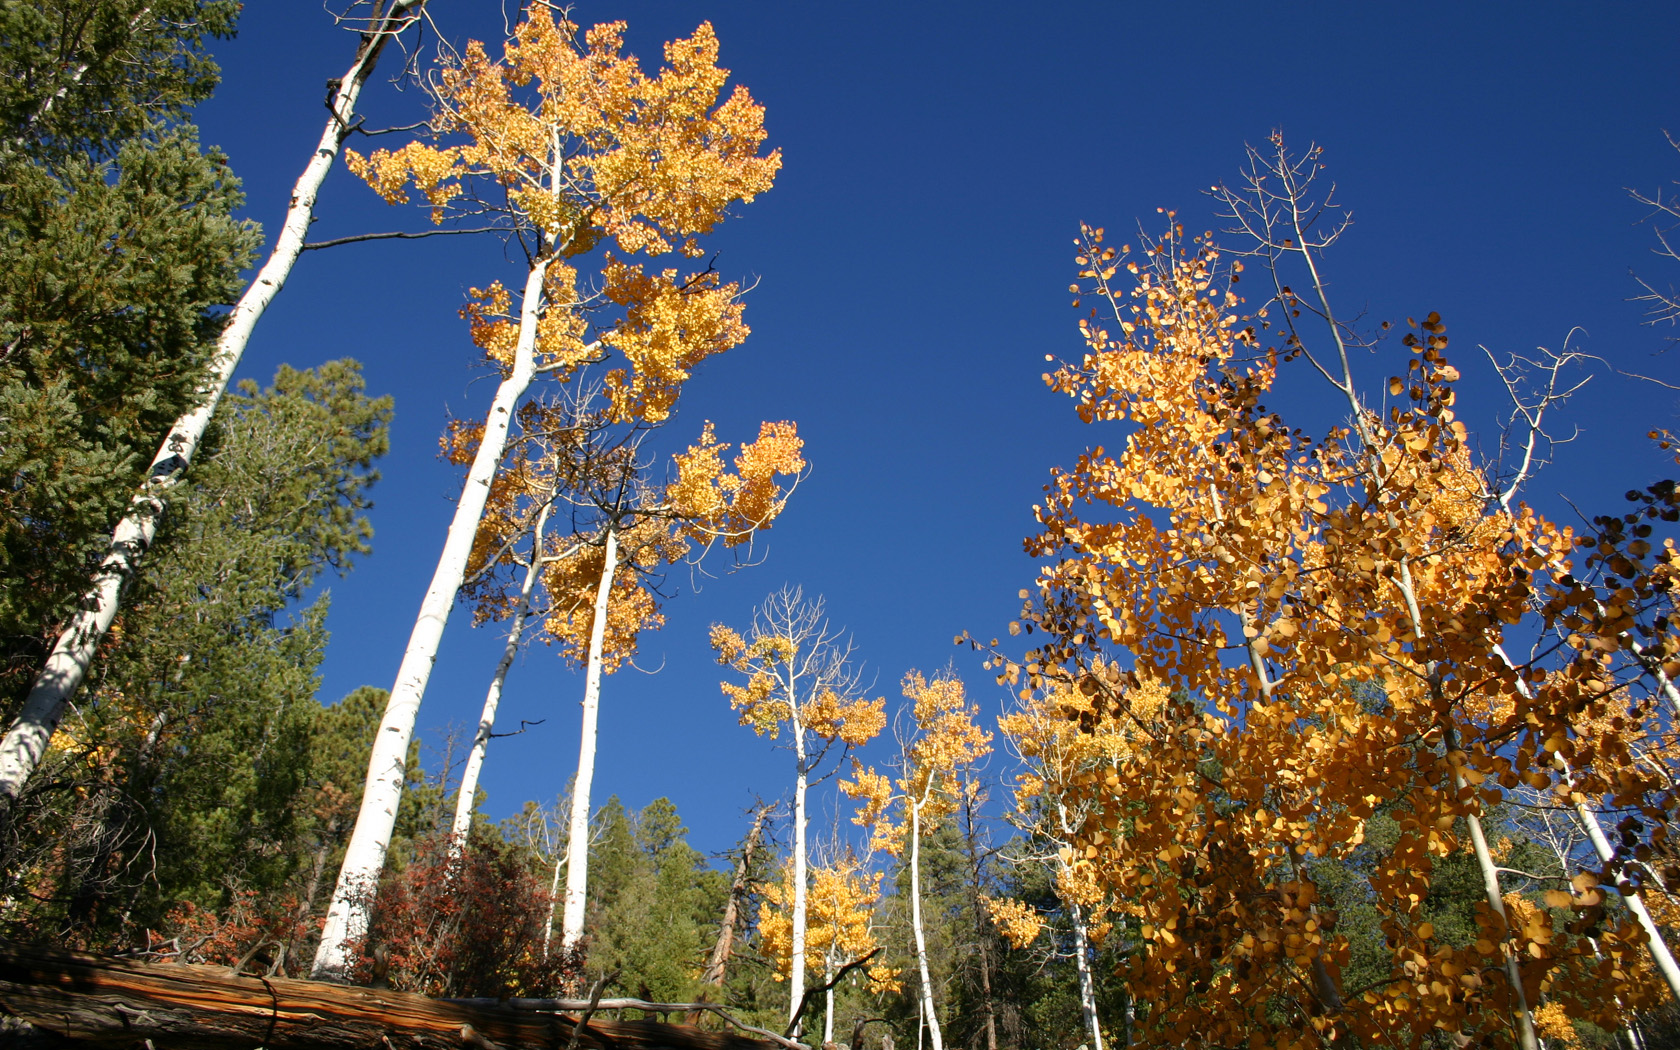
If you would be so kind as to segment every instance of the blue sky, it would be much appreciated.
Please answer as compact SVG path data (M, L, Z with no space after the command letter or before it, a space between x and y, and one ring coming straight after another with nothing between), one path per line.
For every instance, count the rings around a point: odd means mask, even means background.
M671 796L704 851L728 848L754 795L781 796L791 783L791 757L734 723L704 638L710 622L746 623L756 602L786 582L826 596L833 623L850 629L879 693L896 703L902 674L954 664L989 714L1005 697L952 635L1002 636L1035 569L1019 548L1048 469L1118 436L1083 427L1040 380L1047 354L1077 356L1081 347L1067 291L1079 222L1106 226L1115 242L1158 227L1157 207L1175 208L1194 231L1220 226L1204 189L1236 177L1244 149L1280 126L1296 148L1317 140L1355 224L1328 262L1338 307L1376 322L1441 312L1461 370L1460 415L1493 449L1504 404L1479 344L1499 354L1572 342L1623 370L1680 381L1662 333L1643 327L1631 271L1680 284L1680 263L1665 269L1626 187L1653 192L1680 177L1680 160L1662 130L1680 131L1680 82L1671 54L1680 16L1674 4L1178 4L817 4L579 2L578 22L627 20L629 49L656 66L662 42L711 19L722 42L722 61L762 104L785 163L776 188L726 222L711 242L724 275L758 281L745 315L755 334L691 381L669 438L684 443L710 418L727 440L754 435L759 419L796 419L814 469L749 569L705 581L673 576L665 631L644 637L640 666L606 679L596 800L615 792L632 806ZM393 446L374 494L375 554L335 583L322 698L391 681L459 490L459 474L434 455L446 414L481 415L494 389L456 314L467 286L518 281L522 269L495 240L440 238L308 252L256 333L240 375L266 381L281 361L302 367L344 355L364 361L370 391L396 397ZM224 86L197 114L204 140L225 149L246 185L247 215L274 229L324 121L324 83L347 67L354 43L314 3L249 3L237 39L217 45ZM1661 477L1666 462L1642 436L1680 415L1676 394L1600 367L1567 416L1581 431L1530 489L1530 499L1562 519L1616 509L1622 492ZM496 818L559 791L575 767L581 678L539 645L514 666L501 720L547 722L493 746L483 782ZM473 722L502 642L457 610L421 712L422 732ZM425 225L417 210L388 207L341 168L322 192L316 238ZM502 7L487 0L433 0L433 18L450 39L500 41ZM362 106L370 126L403 125L424 114L419 92L392 88L390 57ZM1272 406L1311 430L1337 418L1328 393L1303 380ZM1370 389L1405 365L1396 341L1359 362Z

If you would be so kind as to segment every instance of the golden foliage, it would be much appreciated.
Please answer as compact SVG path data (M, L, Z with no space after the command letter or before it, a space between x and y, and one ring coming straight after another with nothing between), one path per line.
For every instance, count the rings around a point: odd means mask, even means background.
M853 780L840 782L841 790L862 805L853 822L872 831L872 849L883 849L897 856L901 852L907 827L914 822L927 835L956 807L963 786L958 773L991 752L991 735L977 726L978 707L967 702L963 681L951 674L930 680L914 669L903 679L902 692L911 702L916 731L903 756L902 775L895 780L853 761ZM894 803L899 804L901 817L895 824L889 812Z
M748 541L757 530L769 529L786 502L779 476L796 481L807 466L802 454L803 443L793 422L762 423L758 440L743 445L734 461L735 473L725 473L721 457L730 447L717 441L712 423L706 422L699 442L674 458L678 477L666 489L666 503L683 536L704 545L721 539L727 548Z
M813 866L807 898L806 963L809 972L833 974L846 964L862 958L878 948L875 928L876 912L880 901L882 872L868 872L858 859L849 855L830 864ZM759 915L760 951L774 962L773 979L786 982L791 971L793 902L792 863L784 865L779 881L764 888ZM891 992L900 990L899 970L879 964L864 968L872 991Z
M1603 518L1594 544L1522 507L1508 513L1490 498L1454 408L1444 326L1433 314L1408 336L1409 372L1390 386L1401 404L1313 440L1261 406L1282 366L1300 355L1261 349L1262 322L1246 323L1215 246L1174 229L1135 263L1085 228L1076 291L1112 311L1112 329L1093 314L1079 324L1087 353L1044 377L1088 423L1127 423L1117 452L1098 446L1052 476L1028 552L1047 562L1023 615L1046 640L1021 664L1003 664L1026 705L1003 724L1033 765L1022 791L1063 798L1081 816L1064 849L1068 894L1127 903L1143 944L1126 971L1134 995L1154 1004L1140 1034L1149 1045L1217 1045L1248 1040L1328 1046L1348 1032L1375 1046L1437 1029L1495 1039L1511 1009L1501 960L1515 957L1530 1002L1553 1002L1570 1017L1614 1028L1617 1010L1656 1001L1631 920L1603 913L1598 953L1524 897L1505 901L1506 922L1484 905L1479 940L1460 949L1436 942L1422 916L1434 858L1469 848L1454 829L1520 783L1556 790L1560 803L1608 795L1661 821L1675 804L1668 784L1636 767L1653 707L1615 672L1642 598L1672 594L1673 548L1634 547L1633 524ZM1338 976L1350 953L1308 874L1311 861L1346 859L1380 807L1398 822L1401 835L1370 880L1391 955L1392 977L1341 1003ZM1563 630L1570 645L1556 664L1510 666L1500 644L1523 621ZM1592 588L1568 557L1578 542L1616 577ZM1658 620L1652 650L1680 654L1672 629ZM1110 284L1123 267L1137 282L1129 291ZM1646 504L1665 510L1672 493L1655 489Z
M684 276L675 267L652 272L606 253L596 296L587 300L579 291L574 260L608 239L625 255L702 254L696 237L710 232L732 206L770 188L781 163L778 150L763 156L763 112L743 86L722 97L728 71L717 66L718 42L710 24L702 24L692 37L666 44L666 66L650 78L623 49L623 22L594 26L578 41L578 28L543 4L530 4L498 62L477 41L441 65L434 91L433 140L362 155L346 150L347 166L390 203L406 203L410 186L424 194L436 223L456 212L502 219L508 230L533 235L539 249L532 265L548 265L536 314L535 361L565 377L598 356L587 336L592 328L626 363L606 376L606 390L616 419L658 422L667 418L683 383L704 358L731 348L747 336L736 284L723 282L709 270ZM506 373L512 365L521 327L510 292L498 282L472 292L465 308L475 343Z
M620 556L612 580L602 658L603 672L613 672L634 654L640 631L659 629L666 620L644 574L680 559L687 550L687 544L672 536L665 523L651 519L619 533ZM543 578L551 606L543 626L564 657L580 666L585 662L594 621L594 605L604 566L604 546L597 543L582 546L545 566Z
M1029 905L1018 900L981 897L988 916L1005 939L1016 949L1025 949L1033 942L1045 925L1037 912Z

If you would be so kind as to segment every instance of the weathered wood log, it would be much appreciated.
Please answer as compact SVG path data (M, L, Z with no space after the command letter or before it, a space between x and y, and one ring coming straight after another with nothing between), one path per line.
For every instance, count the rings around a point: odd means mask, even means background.
M434 1000L421 995L293 979L234 975L226 967L130 961L0 941L0 1011L75 1045L169 1048L300 1050L527 1050L568 1050L578 1022L563 1015L489 1001ZM778 1044L684 1025L593 1019L576 1034L576 1050L784 1050Z

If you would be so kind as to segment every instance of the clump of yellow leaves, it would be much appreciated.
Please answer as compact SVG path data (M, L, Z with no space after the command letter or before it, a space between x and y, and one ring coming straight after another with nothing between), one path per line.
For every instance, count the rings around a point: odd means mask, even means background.
M958 773L991 752L991 735L977 726L978 707L967 702L964 683L952 674L929 680L919 671L910 671L902 682L903 695L911 701L916 731L903 757L902 775L896 780L854 761L854 779L840 784L842 791L863 803L853 822L872 831L872 846L897 855L903 850L904 835L913 828L925 835L956 808L964 784ZM901 804L901 818L896 824L888 812L895 801Z
M841 967L865 957L880 947L876 934L877 909L880 903L882 871L869 872L862 860L848 854L831 863L813 866L808 897L806 952L808 970L833 976ZM791 968L793 898L790 865L784 865L780 880L764 888L758 924L761 951L775 963L774 980L786 981ZM884 992L898 991L900 984L898 969L874 963L864 968L872 990Z
M885 723L884 699L851 695L847 680L837 675L824 675L827 666L814 670L807 662L813 642L822 641L796 631L754 630L750 641L732 628L716 623L710 628L710 642L720 662L746 677L745 685L725 681L719 685L739 717L740 725L752 727L758 735L776 739L785 723L793 733L810 733L822 741L838 741L849 748L862 746L879 734ZM801 692L799 678L809 678L811 687Z
M1479 913L1479 939L1458 949L1439 942L1422 916L1434 859L1469 850L1464 824L1520 783L1557 790L1559 800L1611 798L1663 822L1676 806L1671 786L1638 764L1652 719L1651 678L1628 653L1638 615L1671 600L1672 589L1633 520L1601 519L1594 555L1611 577L1601 589L1572 574L1570 530L1491 499L1454 407L1444 325L1433 314L1404 339L1414 356L1389 389L1399 403L1314 440L1262 406L1297 343L1267 352L1229 285L1235 271L1206 237L1187 242L1177 227L1133 262L1087 227L1080 240L1078 295L1102 306L1079 324L1087 352L1044 377L1088 423L1130 424L1053 476L1027 551L1046 562L1023 618L1045 640L1021 663L1001 662L1025 705L1002 724L1030 765L1021 801L1077 815L1063 835L1068 894L1124 905L1140 937L1125 973L1135 999L1152 1004L1138 1031L1140 1045L1338 1045L1350 1034L1366 1045L1423 1045L1439 1030L1459 1039L1507 1040L1514 1001L1502 967L1514 958L1528 1003L1614 1029L1620 1011L1656 1001L1638 930L1613 912L1595 911L1597 945L1524 897ZM1347 858L1380 808L1401 830L1370 881L1391 958L1388 979L1362 989L1341 985L1350 947L1311 877L1312 865ZM1505 659L1507 631L1574 632L1550 666ZM1670 661L1680 650L1668 620L1647 621L1651 648ZM1029 916L1000 904L999 924L1026 934ZM855 788L872 803L887 790L878 777ZM1645 500L1658 511L1673 507L1672 486Z

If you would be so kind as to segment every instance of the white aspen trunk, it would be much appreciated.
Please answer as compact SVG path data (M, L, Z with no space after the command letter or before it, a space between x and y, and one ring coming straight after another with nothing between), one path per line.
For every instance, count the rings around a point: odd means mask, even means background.
M823 1043L825 1047L833 1042L834 1020L834 989L831 983L825 990L825 1014ZM826 958L825 982L832 982L834 978L834 961L832 946Z
M1634 915L1648 938L1648 950L1676 999L1680 1002L1680 969L1643 901L1638 894L1623 894L1623 901ZM1576 813L1602 862L1611 863L1615 858L1616 852L1602 830L1596 815L1583 802L1575 805Z
M449 856L452 861L459 859L466 845L476 798L476 787L487 750L506 677L520 648L524 628L532 610L530 598L541 569L543 530L551 506L545 504L539 512L534 526L531 562L526 568L515 613L510 622L506 645L487 692L473 744L463 771L450 837Z
M1540 1050L1532 1015L1522 983L1518 960L1512 951L1508 919L1497 872L1479 815L1470 812L1464 816L1471 835L1474 854L1483 880L1484 892L1490 908L1500 925L1500 946L1506 978L1512 994L1513 1017L1521 1050ZM1444 728L1445 743L1449 752L1462 752L1456 728L1447 724ZM1469 787L1462 773L1454 766L1452 781L1457 791L1464 792Z
M920 811L922 803L907 800L911 817L911 863L910 867L912 920L920 982L920 1004L933 1050L943 1050L942 1038L933 1003L925 940L920 893L919 863L920 855Z
M544 279L551 255L535 261L526 281L513 367L498 388L439 559L415 623L374 742L360 809L325 923L312 972L314 979L345 979L350 967L349 944L365 935L369 910L391 837L404 784L408 746L441 638L465 571L492 480L503 453L515 408L535 375L534 352Z
M566 862L568 850L563 850L557 855L554 865L549 894L549 900L544 928L542 953L545 960L549 954L559 889L561 872Z
M805 953L807 936L808 891L807 884L807 798L808 777L805 743L796 700L790 687L789 700L797 764L794 807L793 882L793 905L791 938L789 1022L795 1024L804 995L806 979ZM801 1031L796 1027L793 1034L796 1039Z
M1680 969L1643 901L1636 895L1623 894L1623 899L1648 938L1648 950L1676 999L1680 1002ZM1596 815L1583 803L1577 803L1574 807L1577 816L1601 861L1607 864L1614 860L1616 852L1604 834ZM1666 691L1672 692L1674 687L1658 664L1654 670ZM1516 687L1525 698L1533 699L1527 682L1519 675L1516 680ZM1515 667L1501 645L1496 645L1493 650L1508 667ZM1573 776L1568 766L1560 760L1566 783L1573 787ZM1637 656L1644 655L1639 646L1630 637L1629 642ZM1560 856L1560 870L1567 870L1562 866L1564 858ZM1631 1023L1628 1032L1634 1032Z
M617 522L606 527L603 567L594 607L588 654L578 765L572 794L568 842L576 847L569 851L562 923L562 947L568 951L575 950L582 937L587 890L590 797L595 758L605 630L618 555Z
M1078 904L1071 904L1070 909L1075 941L1076 965L1078 977L1081 1014L1091 1039L1090 1050L1104 1050L1100 1027L1096 1009L1094 981L1088 956L1089 948L1087 925Z
M228 316L213 358L204 401L177 420L152 461L146 480L131 500L129 510L114 529L107 552L76 612L60 633L18 716L0 743L0 800L15 800L44 753L69 701L83 681L92 658L118 612L123 590L152 541L167 504L168 492L187 468L225 388L240 361L254 327L283 286L302 249L320 188L348 133L358 96L386 41L407 26L424 0L395 5L363 40L331 103L332 113L316 149L294 187L287 213L269 258Z

